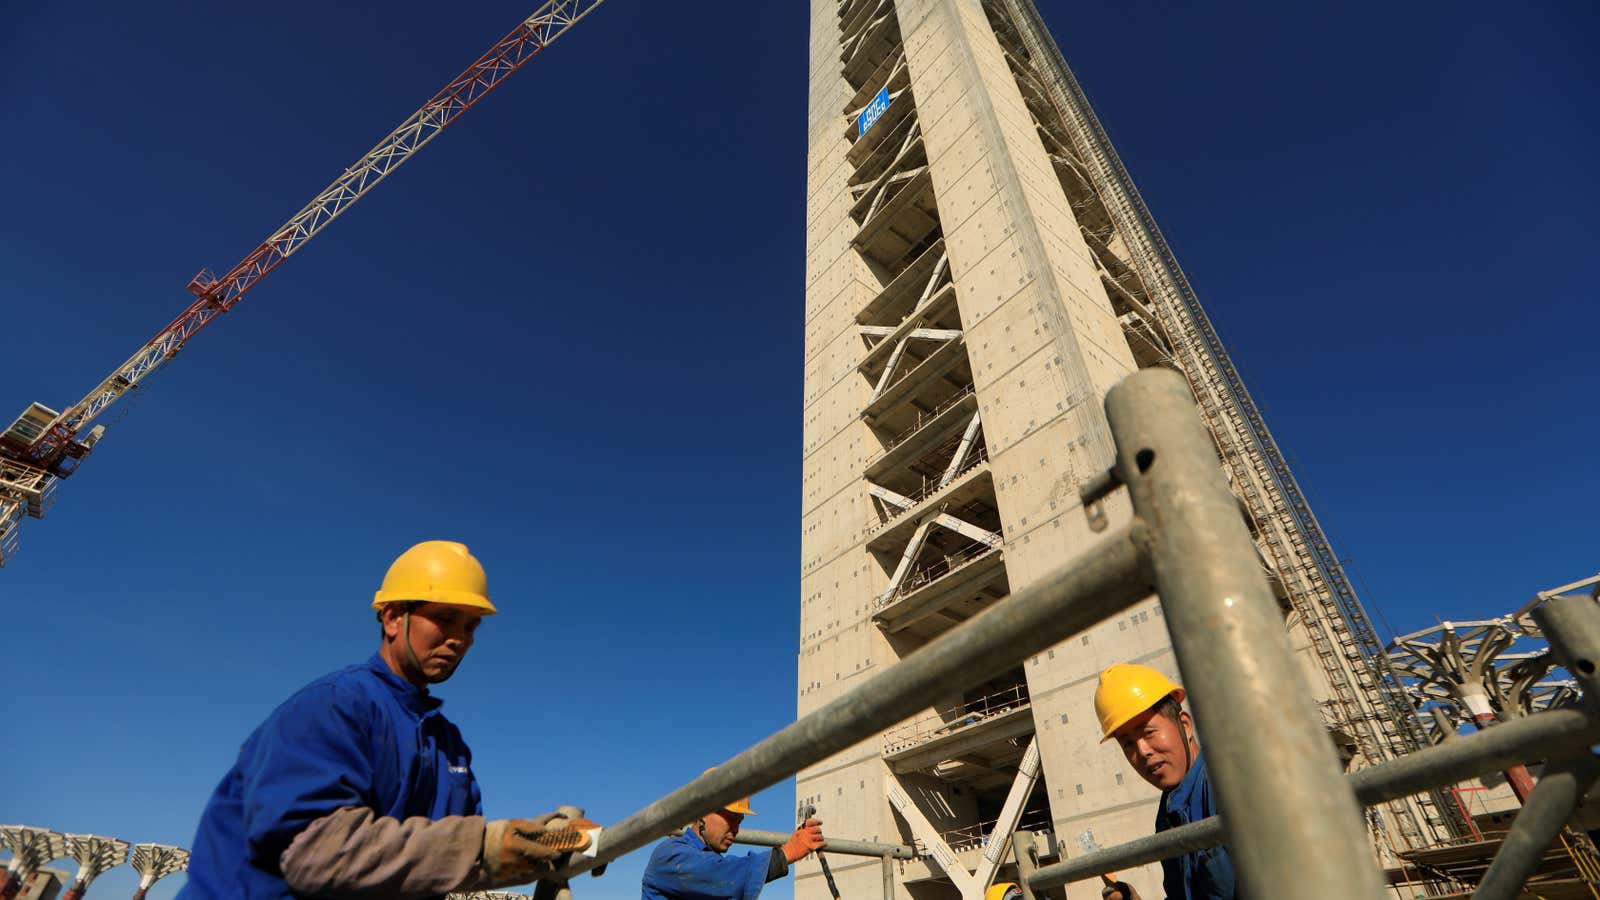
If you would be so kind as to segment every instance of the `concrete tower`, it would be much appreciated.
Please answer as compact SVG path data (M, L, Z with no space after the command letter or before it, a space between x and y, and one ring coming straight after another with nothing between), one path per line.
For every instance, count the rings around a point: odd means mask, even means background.
M807 713L1077 554L1093 540L1077 488L1113 460L1101 403L1109 387L1140 367L1167 366L1186 374L1211 428L1334 740L1354 767L1408 751L1424 739L1363 611L1248 394L1030 0L812 0L810 61L799 713ZM920 898L979 897L996 869L1007 875L1012 829L1050 831L1062 855L1078 855L1085 831L1103 846L1151 832L1156 796L1099 737L1091 702L1098 671L1114 662L1143 662L1179 677L1160 609L1154 598L982 685L952 683L942 705L799 774L798 791L841 837L921 842L932 858L900 867L898 894ZM1428 843L1450 832L1436 801L1427 799L1385 808L1370 819L1378 852ZM835 869L845 896L879 895L879 865L838 859ZM799 900L827 896L814 864L804 865L796 885ZM1122 874L1149 896L1160 896L1158 868ZM1079 885L1071 896L1098 897L1099 885ZM1124 499L1114 498L1110 515L1129 516Z

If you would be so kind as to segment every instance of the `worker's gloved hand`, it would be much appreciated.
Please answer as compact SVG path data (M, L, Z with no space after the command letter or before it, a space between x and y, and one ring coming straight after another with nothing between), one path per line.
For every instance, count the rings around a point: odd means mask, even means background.
M791 837L781 848L788 862L794 864L812 852L826 847L821 828L821 819L807 818L803 824L797 828Z
M531 819L509 819L492 821L486 824L481 860L484 877L479 885L481 890L519 885L542 878L565 866L571 851L585 849L589 836L572 827L572 820L557 813L550 813Z
M583 808L567 805L559 806L554 817L545 824L546 832L541 842L555 846L559 849L579 852L588 849L590 841L587 831L598 827L597 823L586 819Z
M1137 891L1125 882L1118 881L1106 886L1102 892L1102 900L1141 900L1140 896Z

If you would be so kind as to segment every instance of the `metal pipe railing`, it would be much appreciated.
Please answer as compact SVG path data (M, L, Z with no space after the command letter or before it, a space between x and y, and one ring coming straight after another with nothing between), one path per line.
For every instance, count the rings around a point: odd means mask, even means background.
M906 845L891 844L834 838L826 837L826 852L830 854L878 857L906 860L916 859L918 855L914 848ZM788 833L746 829L741 829L734 838L735 843L768 847L781 847L793 836Z
M1574 708L1537 713L1485 731L1460 737L1354 773L1347 780L1360 803L1370 806L1418 793L1439 786L1495 772L1515 761L1524 761L1562 747L1583 748L1600 742L1600 722ZM1095 877L1104 872L1124 870L1225 843L1221 817L1212 817L1041 868L1029 884L1036 892Z
M1600 773L1600 759L1591 754L1584 757L1556 762L1546 768L1520 810L1494 859L1472 896L1474 900L1512 900L1520 894L1526 881L1538 868L1551 844L1571 819L1581 798Z
M1347 780L1360 803L1371 806L1504 769L1508 766L1543 757L1552 758L1552 773L1565 770L1563 760L1583 757L1600 742L1600 718L1587 709L1567 708L1535 713L1480 732L1461 736L1354 773ZM1029 886L1036 891L1098 876L1101 872L1123 870L1225 843L1222 818L1213 817L1038 869ZM1536 613L1559 660L1585 684L1586 697L1600 698L1600 606L1581 598L1556 598Z
M1139 544L1144 527L1136 521L1121 528L1033 585L992 606L848 693L800 719L709 772L607 828L595 849L596 857L579 860L558 876L570 878L649 844L707 812L768 787L786 777L870 737L948 696L949 684L977 682L1000 674L1024 659L1121 612L1150 593L1151 580L1143 564Z
M1109 393L1105 405L1116 448L1116 464L1109 482L1127 484L1135 517L1068 563L968 620L864 683L604 831L592 857L554 875L568 879L644 846L711 810L765 788L879 733L947 697L950 683L977 684L1129 607L1152 592L1158 592L1192 703L1208 734L1205 758L1222 815L1024 875L1029 894L1087 875L1137 865L1226 841L1241 883L1302 899L1378 898L1383 887L1358 808L1489 771L1521 756L1600 742L1600 718L1586 708L1545 712L1417 752L1344 778L1296 660L1244 523L1182 376L1154 368L1131 375ZM1600 688L1600 605L1553 616L1550 642L1593 697ZM879 846L854 841L859 853L894 859Z
M1151 568L1190 703L1207 736L1205 765L1224 820L1238 882L1274 893L1293 885L1295 897L1343 900L1353 897L1378 898L1384 890L1356 799L1341 774L1341 764L1319 721L1313 696L1292 650L1276 601L1256 559L1256 551L1183 377L1167 369L1147 369L1127 378L1109 392L1105 406L1116 443L1118 476L1128 487L1136 516L1149 525Z

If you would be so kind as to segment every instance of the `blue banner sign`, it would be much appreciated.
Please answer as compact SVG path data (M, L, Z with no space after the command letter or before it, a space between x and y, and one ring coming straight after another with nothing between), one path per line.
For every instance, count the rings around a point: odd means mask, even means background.
M881 117L887 109L890 103L890 98L886 85L878 93L860 115L858 119L858 138L866 133Z

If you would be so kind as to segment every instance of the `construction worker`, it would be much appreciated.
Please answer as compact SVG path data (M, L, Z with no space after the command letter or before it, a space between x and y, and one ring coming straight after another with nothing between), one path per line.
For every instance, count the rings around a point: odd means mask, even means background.
M1163 792L1154 829L1158 832L1216 815L1217 811L1190 713L1181 708L1186 692L1160 672L1144 665L1116 664L1100 673L1094 703L1105 741L1115 738L1130 766L1146 781ZM1220 846L1162 860L1163 884L1168 900L1231 900L1237 895L1234 871L1227 848ZM1120 881L1105 887L1102 900L1141 900L1138 892Z
M789 867L812 852L825 847L820 820L809 816L784 845L765 852L736 855L727 855L745 817L753 814L747 797L700 818L680 834L656 845L642 878L642 900L756 900L765 884L787 875Z
M565 864L565 851L586 846L588 837L572 826L578 811L521 819L485 821L469 748L428 688L450 679L470 649L482 617L495 614L481 565L460 542L427 541L408 549L394 561L372 603L381 626L381 647L369 660L315 680L285 701L245 741L235 763L215 790L200 821L180 898L430 898L454 891L507 887L541 879Z

